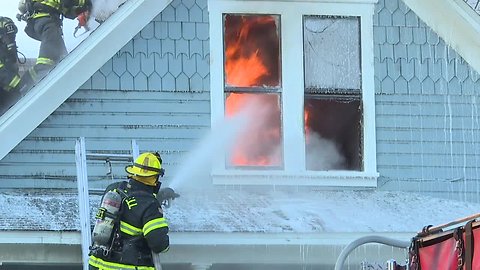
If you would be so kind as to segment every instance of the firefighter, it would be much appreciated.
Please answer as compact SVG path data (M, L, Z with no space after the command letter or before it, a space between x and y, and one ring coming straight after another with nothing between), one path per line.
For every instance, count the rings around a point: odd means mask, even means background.
M112 249L108 250L92 246L89 261L89 269L132 269L155 270L152 256L152 252L157 253L167 252L169 248L168 224L163 215L162 207L155 195L159 191L161 184L158 178L163 177L165 171L162 167L162 159L158 153L147 152L142 154L134 161L133 165L127 166L125 169L128 175L129 181L117 182L110 185L106 188L104 195L113 190L120 191L123 197L119 213L119 218L118 229L114 228L111 243L106 245ZM95 227L93 234L95 236Z
M0 97L1 106L0 111L7 109L15 102L19 95L19 88L21 87L18 64L16 38L17 28L13 21L9 18L0 16L0 93L1 99Z
M91 10L92 6L91 0L21 0L19 7L20 14L17 17L26 21L25 33L30 37L41 42L38 57L35 65L26 72L22 77L24 84L31 86L47 74L67 53L66 45L63 38L62 23L63 18L74 19L81 14L89 14Z

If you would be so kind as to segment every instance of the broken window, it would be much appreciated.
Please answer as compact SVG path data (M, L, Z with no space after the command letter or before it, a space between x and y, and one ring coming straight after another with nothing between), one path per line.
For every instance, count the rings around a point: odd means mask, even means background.
M305 78L304 103L305 145L306 169L318 171L333 170L362 170L362 129L361 125L362 117L362 101L360 55L360 17L323 16L303 16L304 52L304 74Z
M210 48L211 117L213 125L225 126L225 148L217 162L212 163L212 178L214 184L293 185L344 186L375 187L377 183L374 75L373 20L374 3L368 0L325 1L321 0L249 1L225 0L209 0ZM249 121L245 121L245 111Z
M280 43L279 32L279 15L258 15L224 14L223 20L224 26L224 75L225 113L228 118L242 112L248 115L249 123L246 129L238 135L226 161L228 167L271 168L281 168L283 163L281 109Z

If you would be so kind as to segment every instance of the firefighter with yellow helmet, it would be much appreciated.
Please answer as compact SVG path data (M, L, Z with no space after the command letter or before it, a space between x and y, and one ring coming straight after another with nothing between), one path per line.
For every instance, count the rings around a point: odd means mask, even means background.
M169 248L168 224L164 217L161 204L156 197L161 185L159 178L164 176L165 171L162 167L162 159L158 153L146 152L137 157L133 164L125 167L129 181L117 182L110 185L106 188L96 219L96 223L92 235L93 244L90 248L89 269L128 269L155 270L151 252L158 253L166 252Z
M0 16L0 114L7 110L10 106L14 104L20 96L20 90L22 86L20 78L19 71L17 52L16 35L18 30L11 18Z

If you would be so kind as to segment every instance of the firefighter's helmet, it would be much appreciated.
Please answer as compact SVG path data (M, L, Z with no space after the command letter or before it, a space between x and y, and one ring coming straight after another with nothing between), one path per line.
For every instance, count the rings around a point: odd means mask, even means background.
M125 167L127 173L133 176L144 177L159 176L163 177L165 171L162 167L162 160L159 154L157 153L145 152L147 153L143 153L136 158L133 164Z

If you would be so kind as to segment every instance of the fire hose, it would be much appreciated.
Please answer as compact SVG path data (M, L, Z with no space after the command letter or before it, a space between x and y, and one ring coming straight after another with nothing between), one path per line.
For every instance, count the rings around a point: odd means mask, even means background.
M371 235L373 236L368 236L362 237L353 241L344 248L337 259L334 270L342 270L345 261L349 254L356 248L364 244L371 243L378 243L394 247L401 248L408 248L410 245L410 241L405 241L384 237Z

